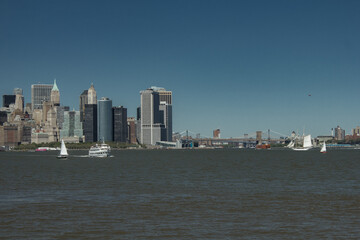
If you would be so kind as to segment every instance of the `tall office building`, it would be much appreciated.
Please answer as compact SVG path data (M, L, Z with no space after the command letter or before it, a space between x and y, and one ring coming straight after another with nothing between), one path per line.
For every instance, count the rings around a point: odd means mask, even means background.
M125 108L122 106L118 107L113 107L113 141L118 142L127 142L128 134L127 114L127 108Z
M92 83L90 87L88 90L88 102L86 103L91 104L97 104L97 97L95 89Z
M9 104L15 104L16 99L16 95L5 95L1 96L3 97L3 104L2 106L7 108L11 105Z
M83 125L85 140L85 142L95 142L98 140L97 127L97 104L85 104L85 115Z
M113 141L113 128L112 107L112 101L108 98L103 97L99 101L98 99L97 109L97 113L98 113L97 117L98 129L98 141Z
M37 109L42 109L42 103L46 101L50 101L51 99L51 91L53 87L53 85L49 84L33 84L31 87L31 96L32 110Z
M65 111L69 111L70 110L69 106L56 106L56 112L57 124L60 129L62 129L63 121L64 123L64 113Z
M136 121L134 117L129 117L127 118L128 132L128 142L132 144L136 144L137 143L136 130Z
M165 125L160 122L160 117L159 104L160 106L159 96L158 92L157 92L150 88L151 89L144 90L140 92L141 98L141 133L140 140L142 144L155 145L157 141L161 141L162 129Z
M73 142L79 142L83 135L82 123L80 121L80 112L78 111L65 111L64 114L64 121L62 125L63 128L60 131L60 139L64 139L64 141Z
M80 96L79 111L80 109L80 121L83 122L85 117L85 105L88 104L88 90L84 90L82 94Z
M172 91L167 91L165 88L153 86L150 88L154 91L158 92L159 96L159 101L161 102L165 102L170 105L172 105Z
M160 101L159 112L160 110L160 120L162 124L164 124L165 129L162 133L162 141L172 141L172 105L169 104L165 101Z
M55 78L54 82L50 95L50 101L53 107L54 106L60 106L60 93L56 83L56 79Z

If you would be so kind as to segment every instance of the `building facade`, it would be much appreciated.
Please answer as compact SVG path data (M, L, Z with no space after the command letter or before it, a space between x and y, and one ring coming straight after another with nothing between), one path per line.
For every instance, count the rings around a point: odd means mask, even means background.
M220 137L220 129L215 129L213 132L213 138L219 139Z
M80 114L80 121L83 122L85 117L85 105L88 104L88 90L84 90L82 94L80 96L79 106Z
M112 100L104 97L99 100L98 101L97 107L97 111L98 135L98 141L113 141L113 128L112 107Z
M345 129L344 131L341 127L337 126L335 129L335 136L334 136L336 140L345 140Z
M6 108L9 108L10 106L10 104L15 104L16 96L17 95L3 95L2 98L3 98L3 102L2 106Z
M97 97L95 89L93 84L91 84L90 88L88 90L88 104L97 104Z
M159 109L160 113L160 120L162 124L164 124L165 129L163 131L162 141L172 141L172 105L169 104L165 101L160 101Z
M55 79L54 82L50 95L50 101L52 104L52 106L60 106L60 92L57 86L56 81Z
M122 142L124 143L128 141L128 134L127 115L127 108L125 108L122 106L118 107L114 107L112 108L113 112L113 141L118 142Z
M95 142L98 140L97 127L97 104L85 104L85 116L83 124L85 140L85 142Z
M82 124L80 120L80 111L65 111L64 114L64 121L62 125L62 129L60 131L60 139L62 139L66 142L77 142L81 141L83 134Z
M141 98L141 119L140 117L141 125L141 144L154 145L159 141L161 141L161 127L164 127L164 125L160 123L160 114L159 107L160 103L159 98L159 94L150 88L151 89L144 90L140 92Z
M46 101L48 101L48 103L51 99L51 91L53 87L53 85L49 84L33 84L31 87L31 96L32 110L37 109L42 109L42 103Z
M128 132L128 142L132 144L136 144L137 143L136 130L136 121L134 117L129 117L127 118Z

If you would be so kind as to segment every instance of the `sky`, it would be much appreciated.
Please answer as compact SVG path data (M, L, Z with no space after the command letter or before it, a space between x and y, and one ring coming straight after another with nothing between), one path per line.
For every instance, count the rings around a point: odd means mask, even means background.
M222 137L241 137L245 134L253 135L257 131L272 130L272 136L289 135L294 131L314 135L331 135L331 129L338 125L350 133L351 129L359 125L360 115L359 107L360 93L360 1L354 0L340 1L326 0L251 0L247 1L235 0L176 0L172 1L148 0L115 1L67 0L58 1L52 0L0 0L0 95L12 93L14 88L23 88L25 102L31 102L31 85L39 83L50 84L56 79L61 94L61 104L79 110L79 95L93 83L99 97L109 97L115 106L125 106L128 110L128 116L136 116L136 109L140 104L140 91L153 86L163 87L173 92L173 130L178 133L187 130L211 138L213 129L220 128Z

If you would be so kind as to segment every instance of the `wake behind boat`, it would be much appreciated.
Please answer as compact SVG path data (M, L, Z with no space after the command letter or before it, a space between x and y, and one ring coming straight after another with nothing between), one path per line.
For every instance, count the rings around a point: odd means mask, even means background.
M64 142L62 139L60 153L57 157L59 159L66 159L68 157L68 153Z
M89 151L89 157L109 157L110 155L111 150L110 146L106 144L104 142L101 144L97 144L91 147Z

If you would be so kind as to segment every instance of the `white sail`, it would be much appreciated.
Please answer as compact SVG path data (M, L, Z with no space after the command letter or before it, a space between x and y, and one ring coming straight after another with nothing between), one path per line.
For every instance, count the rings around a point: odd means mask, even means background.
M321 153L325 153L326 151L326 146L325 142L324 142L322 147L320 151Z
M64 142L62 139L61 145L60 156L68 156L68 153Z
M311 148L312 146L311 135L308 135L304 137L303 148Z
M293 140L286 146L289 148L294 148L295 142Z

